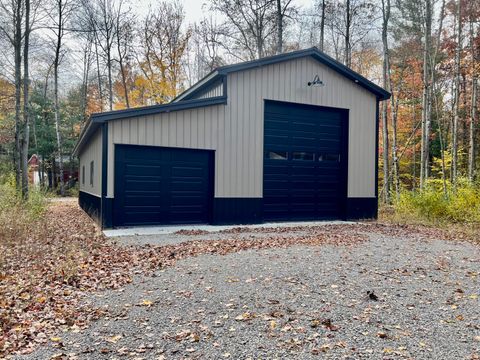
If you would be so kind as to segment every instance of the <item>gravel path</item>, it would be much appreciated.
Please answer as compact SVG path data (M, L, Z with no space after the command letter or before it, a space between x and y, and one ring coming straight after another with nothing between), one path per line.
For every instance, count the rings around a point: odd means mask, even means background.
M47 359L56 354L66 354L57 358L88 359L183 359L187 358L210 359L232 358L307 359L320 357L335 359L395 359L404 358L427 359L480 359L480 248L470 244L435 240L427 241L370 234L370 240L359 245L346 247L340 246L294 247L264 250L250 250L223 256L204 255L179 261L176 266L157 272L154 277L139 277L129 286L119 291L110 291L89 300L108 310L108 315L85 330L61 334L48 345L21 359ZM373 296L367 295L367 291L375 291Z

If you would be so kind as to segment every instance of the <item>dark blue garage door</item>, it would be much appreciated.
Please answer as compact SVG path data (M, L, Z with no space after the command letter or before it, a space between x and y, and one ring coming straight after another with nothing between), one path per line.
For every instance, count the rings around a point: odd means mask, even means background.
M345 214L347 167L348 117L346 110L270 101L265 101L264 130L264 219L272 221L289 220L338 219L344 218Z
M114 226L120 226L189 223L206 223L210 221L213 185L212 170L212 151L128 145L115 145L115 189L114 212Z

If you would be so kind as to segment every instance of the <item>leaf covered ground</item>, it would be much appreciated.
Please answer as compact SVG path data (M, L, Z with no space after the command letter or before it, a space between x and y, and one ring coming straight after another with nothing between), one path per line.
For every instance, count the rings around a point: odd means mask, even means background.
M253 230L248 228L235 228L222 232L220 239L208 233L183 231L177 235L185 239L180 243L164 245L121 246L105 239L92 222L73 202L58 202L50 205L43 221L33 228L29 237L12 244L1 244L2 261L0 291L0 319L2 332L0 336L0 357L10 354L27 354L46 344L52 344L61 349L63 345L61 334L65 332L73 334L86 332L92 321L110 316L108 309L95 302L87 301L93 295L104 294L109 288L120 292L138 276L155 279L158 272L170 267L179 260L204 255L219 256L250 249L264 251L297 247L320 249L319 245L347 248L354 252L355 247L368 241L371 233L398 238L407 236L422 240L434 238L458 239L459 235L434 228L374 224L348 225L334 225L306 228L301 226L294 228L261 228ZM330 317L318 315L309 322L309 329L320 328L335 332L337 326ZM164 302L162 298L151 300L146 295L136 300L136 304L147 309ZM246 309L235 316L236 321L250 323L260 316ZM271 333L275 333L282 328L274 316L270 316ZM117 343L124 335L112 333L109 344ZM326 349L317 344L308 354L323 353ZM140 343L137 355L149 351L147 344ZM174 343L183 341L183 337L175 333L169 335ZM196 343L195 333L188 330L184 337ZM179 294L186 299L193 295L189 290ZM94 351L101 355L101 349L110 349L101 344ZM111 351L121 356L122 351L120 347ZM190 353L184 348L179 356L184 357ZM123 349L124 355L128 355L131 349ZM302 280L297 277L294 282L301 284ZM67 356L65 352L60 351L61 356ZM195 350L189 354L195 357ZM383 330L378 332L382 338ZM232 277L232 283L238 282Z

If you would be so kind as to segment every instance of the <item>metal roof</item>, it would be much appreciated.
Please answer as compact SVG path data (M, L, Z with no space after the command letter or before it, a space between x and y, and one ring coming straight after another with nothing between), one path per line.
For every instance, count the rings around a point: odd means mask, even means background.
M242 71L254 68L300 58L309 56L329 67L376 95L379 100L385 100L389 99L391 94L387 91L341 63L322 52L315 47L281 54L250 61L219 67L210 73L194 85L175 98L172 102L184 101L192 94L200 91L230 73Z
M221 104L225 104L227 101L226 91L223 96L204 99L191 99L192 96L202 91L207 89L213 84L219 81L225 81L226 75L232 73L309 56L339 73L374 94L378 100L385 100L389 99L391 94L387 91L314 47L306 49L267 57L261 59L223 66L216 69L178 96L168 104L157 105L113 111L92 114L86 124L74 149L73 155L78 155L78 152L88 138L94 133L101 123L113 120L188 109Z
M221 96L211 98L203 99L187 100L180 102L149 106L112 111L92 114L81 132L79 139L74 148L73 153L76 156L87 139L91 137L102 124L108 121L132 117L143 116L149 115L202 107L222 104L226 103L227 100L225 96Z

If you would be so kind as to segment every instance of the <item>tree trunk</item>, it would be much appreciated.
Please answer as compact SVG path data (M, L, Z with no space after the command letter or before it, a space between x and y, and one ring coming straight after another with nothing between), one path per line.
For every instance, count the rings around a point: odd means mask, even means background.
M34 144L34 148L33 150L34 152L37 156L39 159L38 150L38 141L36 129L37 117L34 117L31 122L32 126L33 138Z
M388 126L388 104L386 101L382 103L382 115L383 137L383 162L384 184L384 203L390 203L390 183L389 160L389 149ZM388 91L390 85L389 76L389 64L388 41L387 36L388 24L390 13L390 0L382 0L383 23L382 28L383 57L383 86Z
M112 70L112 64L111 53L109 49L107 52L107 66L108 76L109 96L109 110L112 111L113 109L113 89Z
M390 204L390 182L389 159L389 150L388 127L388 113L387 109L388 107L386 102L383 102L382 107L382 124L383 130L382 128L383 151L383 166L384 188L384 201L386 204Z
M346 19L345 40L345 64L347 67L351 67L351 58L350 37L351 18L350 7L350 0L346 0Z
M91 59L91 39L89 36L88 41L86 48L84 49L83 66L82 89L82 93L81 108L83 117L85 120L87 115L88 99L88 90L89 78Z
M472 95L471 114L471 118L469 130L469 149L468 172L468 177L471 184L475 179L475 166L476 156L475 158L476 146L475 142L476 136L477 112L478 87L476 76L472 81Z
M42 154L41 157L39 154L40 163L39 167L40 171L39 176L40 174L40 186L42 190L45 188L45 158Z
M420 171L420 189L423 190L429 175L430 140L430 95L429 72L429 64L431 41L431 29L432 17L431 0L426 0L425 19L424 47L423 52L423 84L422 107L422 135L421 148Z
M22 127L21 120L21 97L22 75L21 67L22 59L21 47L22 41L22 15L21 17L22 9L22 0L17 0L16 7L14 11L14 21L15 27L13 40L15 72L15 149L14 153L15 171L16 187L18 191L21 191L22 172L21 159L22 148L21 145L21 131Z
M417 160L416 151L417 146L418 142L414 141L412 152L413 153L412 158L413 156L412 173L412 187L414 191L415 191L417 187L416 178L417 174L416 167L416 158ZM417 122L416 115L416 107L414 102L413 105L413 118L414 130L413 134L415 134L416 130L416 120Z
M322 7L321 5L322 11L320 25L320 51L324 52L324 48L325 28L325 14L326 4L326 0L322 0Z
M461 42L462 38L461 31L462 27L461 20L461 0L457 0L456 5L456 23L457 41L455 55L455 70L454 77L455 81L454 102L454 114L452 134L452 175L453 185L455 186L457 181L458 169L458 129L460 113L460 62Z
M392 90L391 102L392 114L391 113L392 121L392 159L393 173L393 177L395 188L395 193L398 201L400 197L400 174L398 153L397 134L397 129L398 107L399 103L398 98L395 97Z
M103 13L103 17L105 29L104 28L105 34L105 39L106 43L103 48L106 55L107 61L107 74L108 78L109 98L109 110L112 111L113 109L113 91L112 68L112 48L113 38L114 34L111 33L112 29L109 24L108 21L107 7L105 6Z
M276 16L277 24L277 54L279 54L283 52L283 16L281 0L277 0L276 2L277 6L277 12Z
M55 119L55 125L57 145L57 151L59 158L59 173L60 195L63 196L65 195L65 191L63 171L62 143L61 137L60 126L60 114L58 94L58 72L60 57L60 52L62 43L63 29L63 13L64 7L63 0L57 0L58 8L58 16L57 39L55 52L54 67L54 97Z
M438 127L438 133L440 148L441 158L442 180L442 184L444 196L446 199L448 196L448 191L446 177L446 171L445 148L445 144L443 130L442 122L443 116L443 111L440 106L438 101L436 81L436 76L434 71L432 71L432 84L433 100L435 107L435 111Z
M98 86L100 101L100 112L103 112L103 97L102 82L100 70L100 65L98 47L98 41L96 33L95 36L95 41L94 39L95 49L96 60L97 74Z
M475 179L475 154L476 148L475 143L476 133L477 115L478 81L476 69L476 55L474 37L474 29L473 25L474 19L470 19L470 44L472 60L471 62L472 70L471 92L472 90L470 115L471 115L469 131L469 147L468 170L468 177L471 184Z
M24 42L24 46L23 63L24 69L23 92L23 129L22 152L22 195L26 200L28 197L29 186L28 169L28 156L30 132L29 115L29 47L30 25L30 0L25 0L25 19Z
M124 57L121 50L120 29L120 19L121 13L120 8L117 15L117 20L116 24L117 28L116 30L117 48L119 58L119 62L122 80L122 84L124 92L126 107L126 108L130 108L129 99L128 89L126 81L126 76L124 62Z

